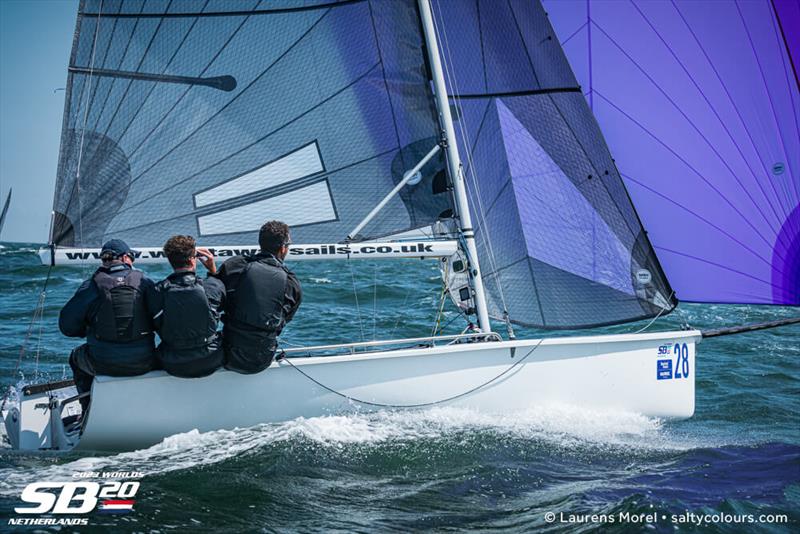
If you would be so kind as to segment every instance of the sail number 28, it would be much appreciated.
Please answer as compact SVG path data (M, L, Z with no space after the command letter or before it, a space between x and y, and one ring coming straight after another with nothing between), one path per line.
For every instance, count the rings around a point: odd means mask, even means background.
M674 344L673 351L675 357L674 372L674 378L688 378L690 370L689 367L689 350L687 344L683 343L684 344Z

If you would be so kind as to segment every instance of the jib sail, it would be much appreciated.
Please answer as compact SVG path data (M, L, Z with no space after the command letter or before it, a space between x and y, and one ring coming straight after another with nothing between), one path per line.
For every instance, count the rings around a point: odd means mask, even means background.
M490 313L499 319L506 314L513 323L549 328L576 328L629 321L668 312L677 304L601 134L540 3L520 0L463 2L440 0L434 3L452 100L457 108L456 128L468 183L483 276L487 288Z

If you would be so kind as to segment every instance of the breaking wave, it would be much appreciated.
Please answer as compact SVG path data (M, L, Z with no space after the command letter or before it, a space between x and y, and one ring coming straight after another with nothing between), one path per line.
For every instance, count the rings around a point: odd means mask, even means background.
M287 448L347 455L367 451L380 452L381 447L396 447L405 444L439 447L445 442L448 448L472 447L478 435L489 440L513 440L529 450L546 450L582 456L593 453L636 455L719 446L726 444L719 439L684 436L674 433L661 420L627 412L597 411L565 405L553 405L520 413L497 415L466 409L448 407L414 411L381 412L296 419L282 423L266 424L244 429L223 430L201 433L196 430L171 436L150 448L104 456L54 458L24 456L5 449L0 456L0 495L17 495L28 483L45 480L72 480L74 473L109 471L137 471L149 476L208 466L268 449L283 450Z

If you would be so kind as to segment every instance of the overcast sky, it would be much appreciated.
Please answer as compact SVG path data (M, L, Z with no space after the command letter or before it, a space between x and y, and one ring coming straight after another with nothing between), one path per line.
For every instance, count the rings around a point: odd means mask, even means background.
M47 242L55 179L64 102L67 68L75 25L78 0L0 0L0 196L4 202L8 189L13 187L13 197L7 220L0 241Z

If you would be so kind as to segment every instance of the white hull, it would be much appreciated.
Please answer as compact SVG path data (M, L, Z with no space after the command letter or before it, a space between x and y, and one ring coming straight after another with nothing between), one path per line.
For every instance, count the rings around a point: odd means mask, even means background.
M71 444L58 436L60 428L27 428L27 432L38 439L25 441L62 449L73 447L80 450L128 450L150 446L175 433L249 427L258 424L357 411L374 411L382 408L347 399L314 383L297 369L341 394L370 403L405 406L439 402L478 388L470 393L442 403L492 413L508 413L556 403L632 412L663 418L687 418L693 416L695 397L695 344L702 338L699 330L658 333L576 337L460 344L353 355L292 358L293 366L281 360L262 373L248 376L221 370L206 378L178 379L159 371L132 378L97 377L92 390L92 403L80 442ZM674 368L689 369L688 375L672 372ZM670 378L665 377L666 360L670 360ZM684 353L674 355L676 344Z

